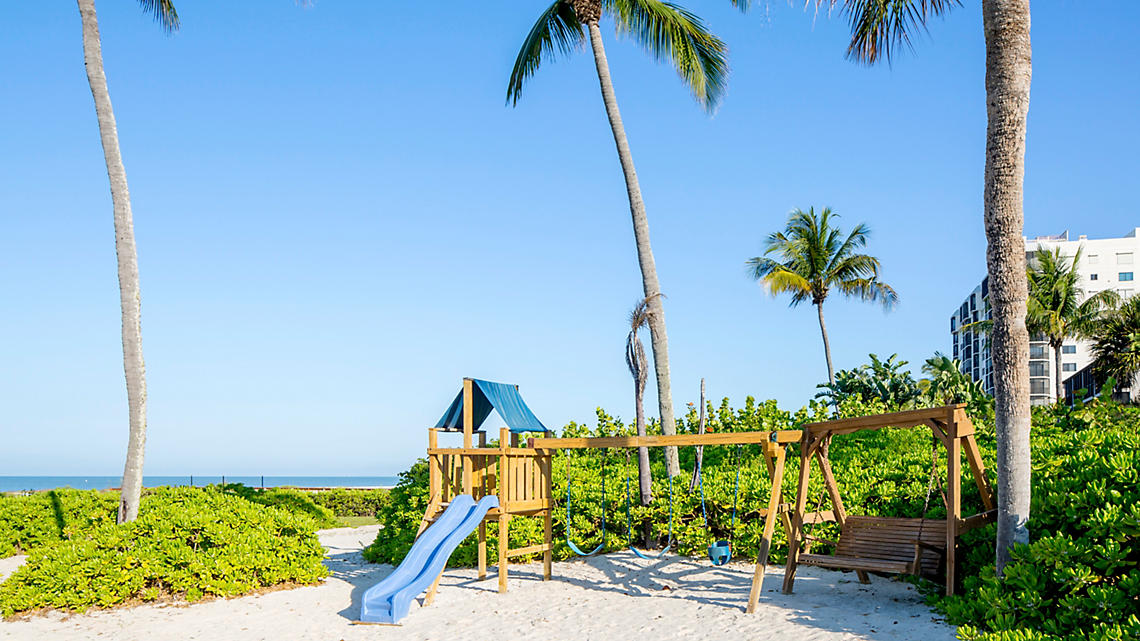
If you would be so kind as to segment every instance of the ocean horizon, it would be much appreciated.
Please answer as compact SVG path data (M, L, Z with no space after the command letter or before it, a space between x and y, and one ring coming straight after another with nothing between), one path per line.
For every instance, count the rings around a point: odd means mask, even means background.
M397 476L260 476L238 475L232 476L166 475L144 476L144 487L149 488L168 486L202 486L221 483L239 483L254 487L330 487L361 488L392 487L399 481ZM70 476L0 476L0 492L38 491L67 488L103 490L120 487L121 476L85 475Z

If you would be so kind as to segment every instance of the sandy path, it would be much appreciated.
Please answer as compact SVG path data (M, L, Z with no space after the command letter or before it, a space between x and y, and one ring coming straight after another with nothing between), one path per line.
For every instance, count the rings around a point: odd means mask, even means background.
M803 567L798 574L796 595L786 596L779 592L783 569L770 567L758 613L744 615L753 566L737 562L717 569L697 560L671 558L647 562L625 552L555 565L555 580L542 583L540 564L513 567L507 595L497 595L493 569L490 580L478 583L472 570L448 571L434 605L425 609L415 604L401 627L350 625L358 614L361 593L391 570L390 566L371 565L362 561L358 551L375 537L376 526L323 531L320 538L328 550L329 579L321 585L190 605L152 605L67 616L53 614L24 621L0 622L0 639L112 639L116 641L213 640L339 640L468 639L602 641L625 637L661 639L756 639L797 641L857 639L943 641L954 640L954 628L939 621L909 584L877 578L868 587L856 583L854 575ZM15 569L19 560L0 560L0 576Z

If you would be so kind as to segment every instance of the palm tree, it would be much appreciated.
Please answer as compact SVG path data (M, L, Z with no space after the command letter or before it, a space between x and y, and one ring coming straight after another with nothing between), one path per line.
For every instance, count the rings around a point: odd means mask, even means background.
M980 381L975 381L963 371L961 361L949 357L941 352L935 352L934 356L925 361L921 369L929 378L920 380L927 402L940 405L966 403L972 406L985 402L987 398Z
M1134 296L1115 309L1104 315L1096 324L1091 334L1093 343L1094 367L1100 375L1106 378L1110 377L1120 384L1134 388L1133 383L1140 370L1140 296Z
M987 265L994 322L991 337L995 400L995 423L997 439L998 501L996 563L999 576L1008 562L1013 545L1029 543L1028 521L1030 512L1030 461L1029 337L1025 322L1028 293L1023 235L1023 192L1025 146L1031 74L1030 0L981 0L986 48L986 99L988 120L983 194L985 231L987 239ZM840 6L850 22L852 33L847 56L868 65L890 59L893 47L911 45L911 34L925 30L928 19L944 15L961 0L816 0L816 5ZM731 0L735 6L746 8L749 0Z
M116 124L103 65L101 46L94 0L77 0L82 24L83 50L87 76L93 97L110 186L113 208L121 310L122 338L129 418L128 448L122 481L118 520L120 524L137 518L142 487L146 432L146 393L145 366L142 352L140 290L138 265L128 184L119 146ZM179 28L179 17L170 0L139 0L139 4L168 33Z
M898 296L893 288L879 279L880 263L876 257L856 252L865 245L871 230L864 224L859 224L844 239L842 230L832 225L832 220L839 217L826 207L818 216L812 207L807 212L797 209L791 213L784 231L771 234L765 242L765 255L752 258L747 262L751 276L764 285L773 296L786 293L790 295L792 308L808 300L816 306L828 372L828 385L835 385L835 377L822 305L833 289L846 296L870 302L878 301L888 310L898 302Z
M1062 346L1066 338L1087 338L1104 309L1113 306L1119 298L1113 290L1104 290L1082 301L1084 294L1081 277L1076 268L1082 254L1079 248L1072 260L1062 255L1059 247L1039 251L1034 254L1034 259L1028 268L1029 297L1027 303L1027 327L1030 332L1044 334L1053 350L1055 387L1058 401L1064 401L1061 364Z
M639 334L640 330L648 326L649 318L647 302L642 298L629 314L629 330L626 341L625 359L635 385L636 431L638 436L646 436L646 421L643 402L643 398L648 372L647 358ZM652 502L651 475L648 447L639 447L638 453L639 487L641 505L646 506Z
M628 34L656 58L669 60L689 87L697 101L708 110L714 109L725 88L728 70L725 44L708 30L699 18L685 9L664 0L555 0L538 19L525 40L516 60L508 85L507 102L518 104L525 81L536 72L544 57L557 53L568 54L582 46L588 34L604 104L615 142L626 185L645 297L648 307L648 319L657 385L660 420L663 434L675 434L675 421L672 404L666 327L661 292L650 242L648 220L629 145L616 98L599 25L603 13L613 18L618 34ZM666 452L667 471L671 478L680 472L676 447L667 447Z

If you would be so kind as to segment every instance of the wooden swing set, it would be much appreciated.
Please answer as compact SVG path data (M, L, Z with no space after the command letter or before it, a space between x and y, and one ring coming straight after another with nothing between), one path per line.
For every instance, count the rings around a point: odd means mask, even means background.
M956 539L960 534L995 520L993 493L985 474L971 423L960 405L809 424L798 430L613 437L552 438L517 395L517 387L464 378L462 391L437 427L428 430L429 502L416 537L441 515L453 498L464 493L476 499L496 495L499 506L489 511L478 527L478 578L487 578L487 523L498 526L498 590L506 593L509 558L542 554L544 581L552 578L553 520L552 456L556 450L616 448L761 445L771 482L767 506L758 512L765 520L746 612L756 610L777 519L782 521L790 545L783 591L792 591L797 564L855 570L863 583L871 572L917 574L934 578L943 567L947 594L953 593ZM888 427L904 428L927 425L948 453L945 498L947 516L944 520L883 518L846 514L827 453L833 436ZM534 516L543 518L543 543L509 549L509 524L515 516ZM965 454L987 511L962 519L961 514L961 456ZM787 445L800 442L799 478L794 502L785 501L783 486ZM833 509L807 511L811 463L818 464ZM487 446L486 432L479 428L491 406L499 411L510 427L500 429L498 445ZM830 521L840 524L839 541L825 541L805 534L805 526ZM462 429L462 448L440 448L440 432L456 432ZM827 542L837 550L833 555L813 554L812 542ZM546 433L546 437L529 439L526 446L520 446L520 433ZM426 604L433 602L439 583L439 576L427 592ZM517 420L515 404L521 406L529 420Z
M789 548L783 588L785 593L792 593L797 565L801 564L856 571L861 583L869 582L868 572L918 575L936 579L942 568L946 595L953 594L955 584L956 548L957 538L963 533L995 521L996 511L993 491L986 474L974 434L974 429L962 405L947 406L808 424L802 427L799 478L788 538ZM828 456L832 436L886 428L928 427L932 432L934 444L926 501L921 518L897 518L847 515ZM946 513L945 519L925 519L934 485L938 445L947 451L946 482L943 496ZM967 518L962 517L961 494L961 460L964 454L986 510ZM812 462L817 463L833 510L806 512ZM805 527L824 521L838 522L841 531L837 542L818 538L806 534ZM834 546L835 554L812 554L812 542L822 542Z

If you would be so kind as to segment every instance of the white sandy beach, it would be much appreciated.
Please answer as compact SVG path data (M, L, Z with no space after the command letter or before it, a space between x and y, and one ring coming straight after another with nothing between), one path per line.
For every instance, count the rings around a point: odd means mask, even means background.
M0 639L40 640L112 639L116 641L261 640L386 640L463 638L501 641L546 640L601 641L625 637L661 639L873 640L949 641L955 638L954 627L941 622L909 584L876 577L869 586L860 585L852 575L806 567L799 569L795 595L781 594L782 568L769 568L759 611L753 615L744 614L753 566L736 562L719 568L696 559L642 560L627 552L554 565L554 581L541 582L541 565L512 566L508 595L497 595L493 569L487 582L476 582L474 570L447 571L435 604L425 609L416 604L401 626L354 625L362 592L389 573L392 567L365 563L358 552L375 537L376 526L322 531L321 540L328 550L329 578L320 585L189 605L150 605L67 616L57 613L16 621L0 622ZM12 572L23 561L20 557L0 560L0 580Z

